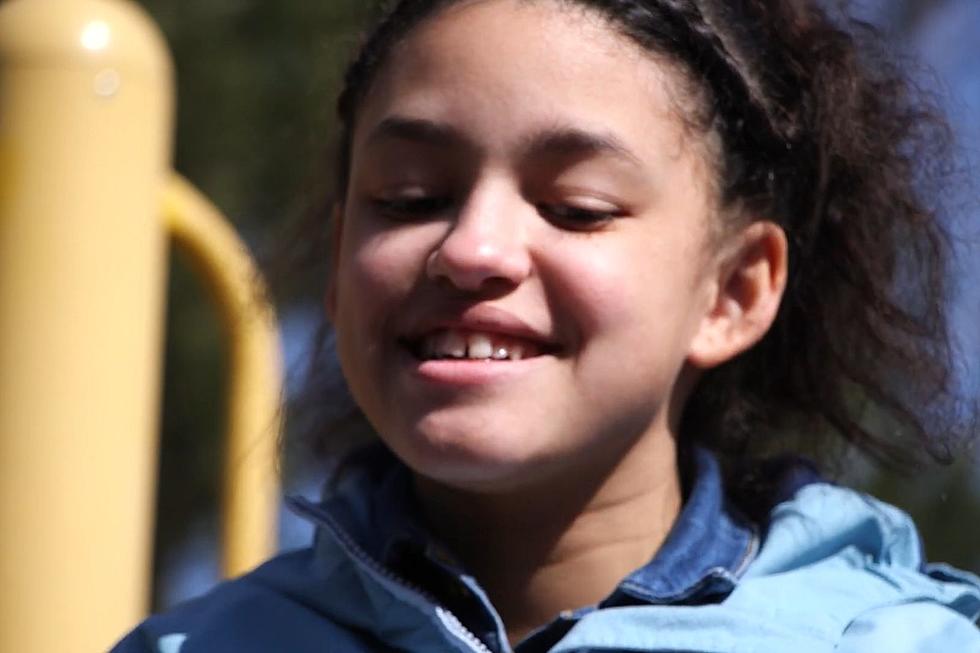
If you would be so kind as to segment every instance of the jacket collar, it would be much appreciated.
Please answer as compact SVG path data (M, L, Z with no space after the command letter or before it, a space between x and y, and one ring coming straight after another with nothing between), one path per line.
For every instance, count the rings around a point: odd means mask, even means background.
M692 447L689 468L689 491L683 508L664 543L649 563L629 575L602 605L619 605L639 602L656 603L675 603L695 600L707 594L728 594L757 552L759 540L756 527L736 509L726 497L720 467L715 455L703 448Z
M759 539L756 527L726 499L720 466L714 454L700 447L693 447L691 451L685 504L663 545L649 563L630 574L603 603L602 607L643 603L672 603L695 602L708 595L727 595L757 552ZM297 498L292 502L301 514L322 523L315 513L330 515L332 530L341 529L369 556L382 565L392 566L394 559L408 548L420 552L436 565L445 569L455 567L450 556L426 530L413 494L408 470L380 444L364 449L349 466L342 482L331 484L333 490L313 512L309 503Z

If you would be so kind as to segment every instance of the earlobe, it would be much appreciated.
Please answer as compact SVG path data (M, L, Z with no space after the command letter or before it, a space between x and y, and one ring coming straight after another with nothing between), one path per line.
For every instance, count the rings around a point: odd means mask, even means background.
M337 280L340 250L343 228L343 204L338 202L334 204L331 212L330 225L329 267L324 304L327 317L331 323L335 321L337 302Z
M719 267L716 294L692 342L688 359L691 364L702 369L714 367L731 359L755 345L768 331L776 317L786 284L788 264L788 248L785 232L773 222L761 221L747 226L738 237L737 244Z

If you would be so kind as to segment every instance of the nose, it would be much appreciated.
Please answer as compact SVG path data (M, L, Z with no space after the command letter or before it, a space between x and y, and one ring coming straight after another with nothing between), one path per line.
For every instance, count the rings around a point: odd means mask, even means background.
M518 286L531 272L531 259L526 240L526 231L521 218L522 208L519 201L508 202L498 193L485 193L482 197L474 194L458 212L444 237L431 253L427 262L427 273L430 279L447 281L458 289L470 292L486 292L492 289L505 290Z

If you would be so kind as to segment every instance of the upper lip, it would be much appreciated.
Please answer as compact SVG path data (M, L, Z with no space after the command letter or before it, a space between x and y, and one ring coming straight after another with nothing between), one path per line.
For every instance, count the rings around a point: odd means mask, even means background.
M475 304L469 306L430 311L417 319L411 321L404 333L404 340L416 341L435 331L446 329L452 329L498 335L531 341L540 345L553 347L557 344L555 338L545 331L534 327L516 315L502 308L489 304Z

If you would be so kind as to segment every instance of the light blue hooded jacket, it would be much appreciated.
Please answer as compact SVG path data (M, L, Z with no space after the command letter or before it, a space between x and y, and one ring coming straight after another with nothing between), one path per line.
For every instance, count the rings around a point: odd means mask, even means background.
M686 503L665 544L648 564L631 574L601 604L562 614L511 649L501 620L474 579L461 570L419 525L406 470L380 449L343 483L342 487L320 504L293 499L292 508L318 525L314 546L277 557L246 576L224 584L168 614L151 617L118 644L112 653L356 653L374 651L514 653L613 651L739 653L980 653L980 578L945 566L925 565L918 533L904 512L861 494L823 482L805 466L788 462L781 471L781 489L764 524L751 523L724 495L719 465L709 452L696 450Z

